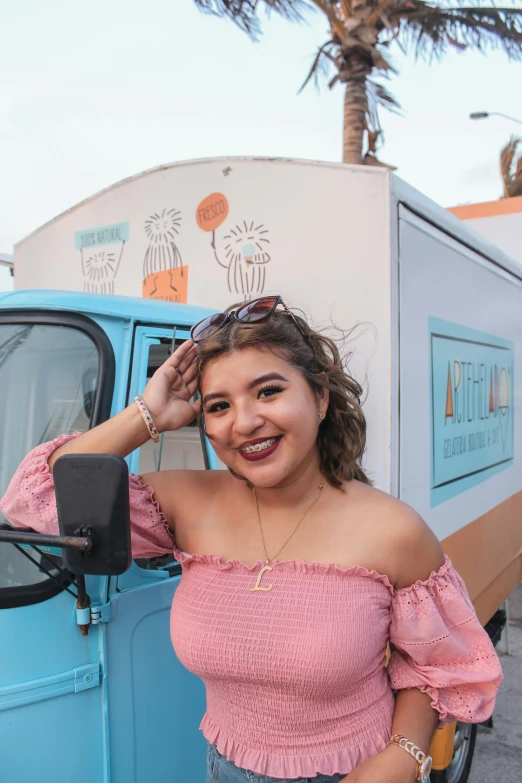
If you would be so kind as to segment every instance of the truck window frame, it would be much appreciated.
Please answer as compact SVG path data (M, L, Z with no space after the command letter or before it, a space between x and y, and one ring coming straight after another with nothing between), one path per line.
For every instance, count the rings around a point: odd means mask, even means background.
M90 426L92 428L106 421L111 415L116 369L116 362L113 348L108 336L101 326L87 316L69 311L56 310L49 312L33 309L21 309L0 309L0 324L30 324L50 326L63 326L81 331L91 339L98 352L98 383ZM48 578L32 585L0 588L0 610L25 606L40 603L53 597L61 592L73 582L57 575L56 580Z

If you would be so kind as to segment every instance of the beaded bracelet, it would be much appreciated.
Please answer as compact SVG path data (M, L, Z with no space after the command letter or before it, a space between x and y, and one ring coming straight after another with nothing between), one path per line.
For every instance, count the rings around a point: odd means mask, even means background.
M159 443L160 437L151 415L142 397L137 394L134 399L149 431L151 439L156 443Z

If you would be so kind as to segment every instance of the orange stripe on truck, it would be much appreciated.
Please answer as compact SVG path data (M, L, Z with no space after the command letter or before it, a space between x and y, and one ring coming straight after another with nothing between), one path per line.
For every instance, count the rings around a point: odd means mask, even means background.
M454 566L464 580L471 599L481 623L485 625L520 582L522 578L522 491L510 497L483 515L462 528L442 541L443 548L450 558Z

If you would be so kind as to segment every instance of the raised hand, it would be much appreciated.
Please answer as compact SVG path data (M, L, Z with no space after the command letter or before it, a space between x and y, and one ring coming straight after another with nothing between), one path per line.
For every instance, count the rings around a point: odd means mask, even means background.
M176 430L188 424L199 415L201 408L200 400L190 402L197 389L196 371L197 367L197 346L188 339L178 347L171 355L155 372L147 384L142 396L150 412L158 432Z

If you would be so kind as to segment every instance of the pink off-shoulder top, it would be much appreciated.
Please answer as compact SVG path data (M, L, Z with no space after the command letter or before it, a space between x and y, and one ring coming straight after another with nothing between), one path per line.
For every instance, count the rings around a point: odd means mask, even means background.
M257 773L286 779L348 772L384 748L391 731L395 690L415 687L428 694L439 717L439 727L450 721L480 722L490 717L503 673L491 641L478 620L462 580L447 557L438 571L408 587L397 591L386 576L356 565L345 570L336 565L292 560L278 562L262 577L274 586L270 592L251 592L263 562L250 566L233 559L224 564L219 554L188 554L178 549L149 485L131 473L130 488L132 545L135 558L173 551L182 566L182 577L172 603L171 638L179 660L206 683L207 707L200 726L206 738L237 765ZM13 525L48 532L58 529L53 481L47 465L48 455L72 436L63 436L35 448L23 461L11 482L0 507ZM391 644L391 659L386 666L387 641Z

